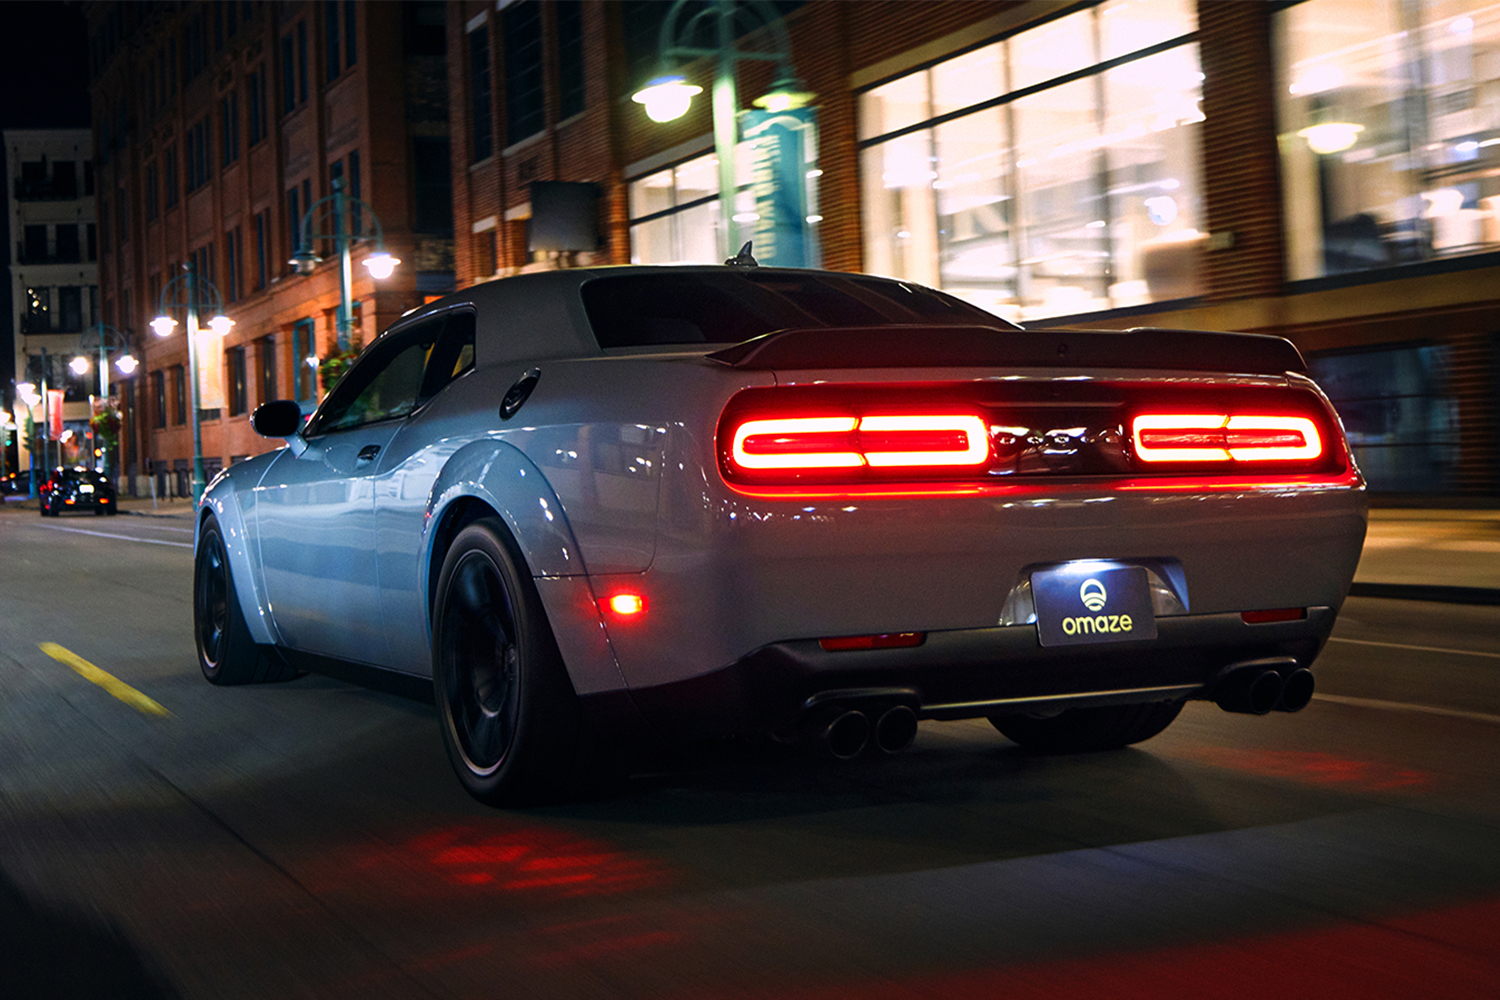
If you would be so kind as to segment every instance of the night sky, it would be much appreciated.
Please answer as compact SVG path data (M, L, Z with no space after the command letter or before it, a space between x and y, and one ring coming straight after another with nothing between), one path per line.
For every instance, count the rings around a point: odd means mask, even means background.
M4 0L0 4L0 129L89 126L88 69L86 24L80 2ZM12 401L14 312L8 276L0 285L0 351L0 401L7 405ZM0 237L10 241L8 212L0 215ZM0 149L0 164L5 152Z

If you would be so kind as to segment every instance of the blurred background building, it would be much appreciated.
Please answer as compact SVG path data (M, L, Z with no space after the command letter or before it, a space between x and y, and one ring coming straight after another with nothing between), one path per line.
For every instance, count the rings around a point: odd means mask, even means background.
M79 353L82 332L98 321L97 249L91 133L86 129L15 129L3 132L11 242L9 260L16 381L29 389L26 400L17 398L13 413L20 417L12 433L13 457L0 462L0 474L29 467L37 433L47 436L52 462L90 462L90 398L96 383L68 366ZM46 466L49 458L39 455L38 464ZM53 394L44 403L43 391Z
M1374 490L1478 497L1500 495L1500 378L1500 3L1472 0L904 2L900 0L453 0L447 3L259 2L113 3L89 2L103 315L145 348L145 368L127 393L133 469L185 467L184 335L157 341L142 334L163 284L189 259L218 286L235 327L207 363L223 367L227 405L204 416L204 460L220 463L274 446L251 435L243 415L270 397L316 399L308 358L336 355L337 261L299 277L289 265L298 218L341 181L383 221L385 241L404 262L391 279L354 281L364 338L431 294L527 270L604 263L717 262L746 238L764 263L808 264L912 278L1028 324L1203 327L1276 333L1294 339L1337 404ZM657 123L632 98L650 79L674 70L703 90L679 119ZM738 90L716 123L739 118L732 177L721 178L712 94L726 64Z

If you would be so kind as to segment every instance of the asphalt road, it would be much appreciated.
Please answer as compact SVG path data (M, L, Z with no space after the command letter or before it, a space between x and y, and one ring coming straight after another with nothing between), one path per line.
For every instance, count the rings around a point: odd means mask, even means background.
M190 636L188 521L138 517L41 519L26 511L0 511L0 997L358 997L668 998L1261 997L1459 998L1500 996L1500 608L1352 599L1318 668L1320 697L1302 714L1249 718L1194 703L1166 734L1128 751L1071 758L1027 757L983 723L924 723L913 750L890 760L831 765L785 749L726 746L660 760L599 801L506 813L470 802L449 773L430 704L319 676L262 688L214 689L198 676ZM82 659L143 695L108 689L78 673Z

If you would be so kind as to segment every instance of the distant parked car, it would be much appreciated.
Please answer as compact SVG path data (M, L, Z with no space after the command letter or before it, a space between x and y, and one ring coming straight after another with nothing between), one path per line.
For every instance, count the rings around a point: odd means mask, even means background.
M83 467L63 468L56 468L47 481L40 486L39 493L41 502L40 509L42 516L55 516L65 511L92 509L95 514L116 514L118 509L116 489L107 477L100 473Z
M22 470L0 478L0 495L8 499L23 499L30 495L32 473L28 470Z

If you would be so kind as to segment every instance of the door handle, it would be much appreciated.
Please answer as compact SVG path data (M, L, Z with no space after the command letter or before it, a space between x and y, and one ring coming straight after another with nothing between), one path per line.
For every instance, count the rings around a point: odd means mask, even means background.
M357 462L362 463L372 461L376 458L380 451L380 445L371 444L364 447L357 453Z

